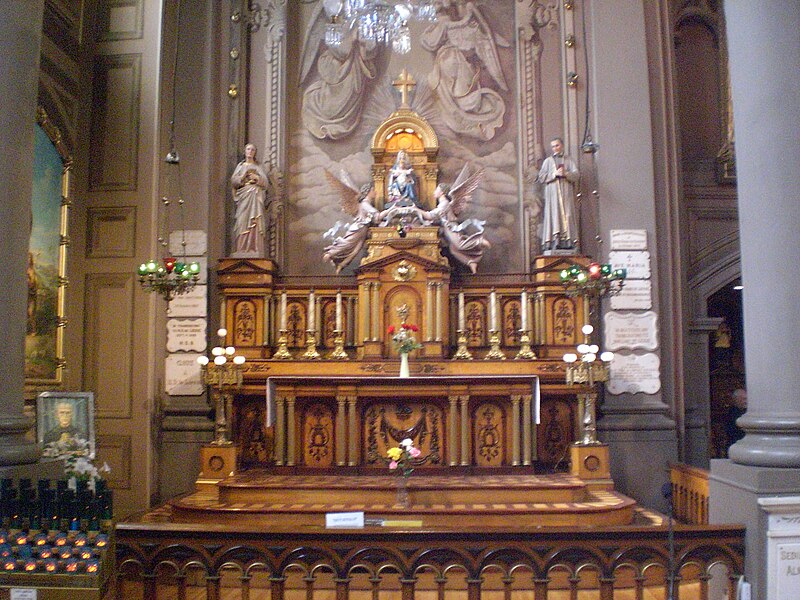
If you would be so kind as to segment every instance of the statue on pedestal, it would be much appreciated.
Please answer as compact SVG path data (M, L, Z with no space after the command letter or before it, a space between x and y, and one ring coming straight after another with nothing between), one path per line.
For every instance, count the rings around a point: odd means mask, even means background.
M538 182L544 185L544 206L542 236L542 251L548 253L554 250L577 250L578 237L575 204L575 185L579 179L579 173L576 162L564 153L563 141L559 136L550 141L552 154L544 160L538 175Z
M267 191L269 184L269 177L263 166L256 161L257 149L254 144L246 144L245 149L245 158L236 167L231 177L232 195L235 206L232 248L231 256L244 257L265 258L265 216L267 205Z

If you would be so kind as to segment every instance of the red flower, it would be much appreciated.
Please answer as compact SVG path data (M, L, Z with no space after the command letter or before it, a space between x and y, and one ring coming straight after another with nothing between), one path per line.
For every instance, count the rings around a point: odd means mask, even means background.
M413 332L418 332L419 330L417 326L413 324L410 324L409 327Z
M392 325L391 324L388 328L387 332L390 336L391 335L395 333L395 327Z

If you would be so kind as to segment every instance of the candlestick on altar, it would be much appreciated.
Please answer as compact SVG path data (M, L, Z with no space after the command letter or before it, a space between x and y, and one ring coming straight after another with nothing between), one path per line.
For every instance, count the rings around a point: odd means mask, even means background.
M327 356L328 359L335 360L349 360L349 357L344 349L344 338L343 331L336 329L334 332L334 348Z
M337 332L342 332L342 295L340 289L336 295L336 300L335 323L335 328Z
M489 309L490 315L490 331L497 331L496 314L496 293L493 287L490 293L490 305Z
M458 296L458 331L463 332L465 331L465 300L464 293L460 292Z
M521 331L528 331L528 307L527 292L524 288L521 293Z
M288 350L287 343L287 330L283 328L279 332L278 344L278 348L272 358L276 360L290 360L293 358L291 354Z
M537 358L535 353L531 350L529 331L522 329L520 332L520 350L514 358L517 360L534 360Z
M308 305L307 328L310 331L315 331L315 294L313 288L309 294Z
M485 357L486 360L506 360L506 356L500 349L500 335L498 331L493 329L489 333L490 350Z
M453 360L472 360L473 358L471 354L467 348L467 340L464 329L460 328L457 331L458 348L456 352L453 356Z
M316 349L316 331L313 329L308 329L306 332L306 351L301 358L308 360L316 360L322 357Z
M280 314L279 329L285 332L287 328L287 294L284 290L281 295L280 306Z

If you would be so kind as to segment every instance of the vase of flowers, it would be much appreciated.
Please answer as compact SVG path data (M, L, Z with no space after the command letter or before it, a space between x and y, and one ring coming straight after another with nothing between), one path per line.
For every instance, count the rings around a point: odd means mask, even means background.
M408 359L408 355L411 351L423 347L416 340L413 334L419 331L419 328L414 324L403 322L397 329L393 325L388 328L387 332L392 338L395 348L399 354L401 362L400 369L400 378L409 378L410 374Z
M408 489L408 478L414 470L414 460L420 456L421 451L413 445L413 441L408 438L404 438L398 446L387 449L387 456L389 460L389 469L394 471L399 474L397 489L397 504L401 505L403 508L407 508L409 504Z

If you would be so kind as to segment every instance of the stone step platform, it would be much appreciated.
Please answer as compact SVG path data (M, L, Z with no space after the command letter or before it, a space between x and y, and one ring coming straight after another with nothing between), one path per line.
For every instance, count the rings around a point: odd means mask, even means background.
M172 522L211 522L221 524L249 523L253 525L293 524L302 527L324 527L326 513L360 511L368 519L379 520L407 527L467 527L471 523L486 527L538 527L626 525L632 522L636 505L633 500L610 490L589 489L582 480L567 474L539 475L493 475L477 476L412 474L407 483L409 501L405 506L398 502L399 476L375 475L338 476L324 475L278 475L251 470L218 482L217 493L204 490L170 501Z

